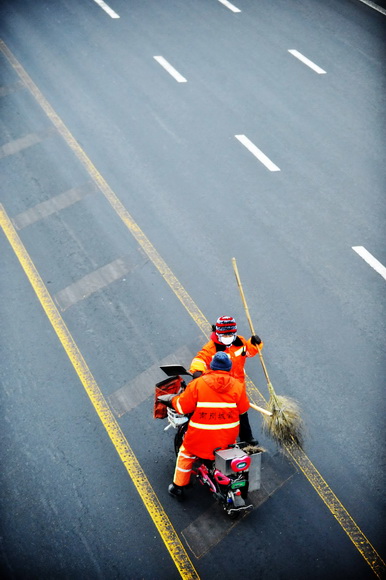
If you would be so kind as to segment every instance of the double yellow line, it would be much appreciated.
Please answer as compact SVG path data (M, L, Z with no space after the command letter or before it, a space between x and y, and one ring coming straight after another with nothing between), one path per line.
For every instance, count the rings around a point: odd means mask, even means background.
M181 575L185 579L199 578L196 571L136 458L74 341L26 251L4 209L0 205L0 218L1 226L19 260L78 375L114 445L117 450ZM36 100L97 185L114 210L138 242L205 336L209 327L208 321L164 261L104 179L100 174L64 124L21 65L1 39L0 49ZM376 575L381 578L386 570L386 565L382 559L303 451L296 447L288 447L287 451L316 491ZM261 404L266 400L248 378L248 391L252 399Z

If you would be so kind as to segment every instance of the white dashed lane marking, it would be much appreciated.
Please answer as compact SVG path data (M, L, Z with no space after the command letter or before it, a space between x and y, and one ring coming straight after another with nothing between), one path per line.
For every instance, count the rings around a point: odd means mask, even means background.
M154 56L154 59L172 76L176 81L181 83L183 82L187 82L187 80L162 56Z
M375 3L369 0L360 0L360 1L373 9L386 16L386 10Z
M94 0L111 18L118 19L121 17L113 10L102 0Z
M351 248L367 263L379 274L386 280L386 267L381 264L375 257L362 246L355 246Z
M235 13L239 13L242 11L239 9L228 1L229 0L219 0L220 4L221 2L222 4L233 12Z
M295 49L289 49L288 52L294 56L296 58L302 62L317 73L320 74L326 74L326 71L321 68Z
M254 156L272 172L280 171L280 168L273 163L263 152L259 149L244 135L235 135L236 139L238 139Z

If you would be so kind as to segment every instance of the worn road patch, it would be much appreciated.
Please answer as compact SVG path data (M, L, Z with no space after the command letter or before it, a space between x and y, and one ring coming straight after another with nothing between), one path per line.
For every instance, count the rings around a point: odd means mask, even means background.
M14 217L12 221L15 227L19 230L72 205L90 194L96 193L98 190L96 186L93 182L88 182L80 186L72 188L32 207Z
M160 369L160 365L175 364L186 364L192 360L195 352L185 345L174 353L168 356L149 368L127 384L113 393L108 398L109 403L116 416L120 417L147 399L150 395L154 395L155 391L155 384L167 377Z
M220 506L215 503L186 528L182 532L183 537L196 558L200 558L203 556L221 541L236 525L240 524L245 517L251 512L246 512L236 520L230 520ZM252 492L248 495L250 501L255 509L263 503L279 489L297 472L293 464L279 452L272 456L266 452L262 456L261 485L260 490Z
M62 311L64 311L76 303L96 292L104 288L113 282L120 279L129 272L132 268L127 259L119 258L104 266L85 276L79 280L60 291L54 296L55 300Z
M51 136L56 133L56 129L53 127L51 127L41 132L31 133L17 139L11 141L5 144L0 147L0 158L2 158L15 154L36 144L40 143Z

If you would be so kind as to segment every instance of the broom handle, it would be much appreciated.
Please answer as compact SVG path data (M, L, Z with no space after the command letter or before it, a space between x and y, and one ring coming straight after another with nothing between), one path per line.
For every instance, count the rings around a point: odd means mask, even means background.
M235 274L240 293L243 304L252 335L256 334L255 333L252 321L250 315L241 283L240 277L238 271L236 260L235 258L232 258L232 261Z
M268 410L254 404L250 402L250 407L257 411L268 416L272 416L273 414L272 412L268 411Z
M245 311L252 335L256 334L255 333L252 321L250 316L248 307L246 301L237 267L236 259L232 257L232 263L241 297L244 307ZM261 351L256 344L258 351L259 357L261 362L270 393L271 394L275 395L272 384L271 384L266 366Z

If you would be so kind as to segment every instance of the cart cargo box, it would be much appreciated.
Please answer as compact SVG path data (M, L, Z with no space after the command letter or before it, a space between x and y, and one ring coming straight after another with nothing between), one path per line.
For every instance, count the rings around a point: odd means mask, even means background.
M254 491L260 489L261 479L261 461L262 451L249 455L248 455L241 449L236 447L228 449L216 451L215 456L215 467L225 475L229 475L233 473L231 466L232 459L241 459L244 457L248 457L252 460L248 471L249 491Z

